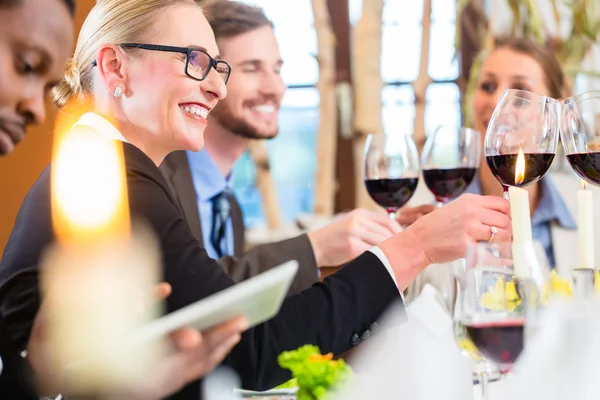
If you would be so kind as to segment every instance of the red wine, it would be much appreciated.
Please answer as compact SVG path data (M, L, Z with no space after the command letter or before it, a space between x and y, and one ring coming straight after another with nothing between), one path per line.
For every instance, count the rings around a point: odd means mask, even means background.
M484 356L499 365L510 365L515 362L523 349L524 343L524 319L520 318L511 320L490 323L466 324L467 331L472 340L475 345Z
M425 182L430 190L435 196L437 201L444 202L461 194L462 194L472 181L476 172L476 168L472 168L460 167L462 168L440 169L431 169L423 170L423 174Z
M569 155L567 157L570 164L576 173L583 179L596 185L600 185L600 152L592 152L588 153L577 153Z
M402 207L409 201L417 187L418 182L418 178L413 178L378 179L371 179L365 180L366 188L371 197L376 203L385 208L390 212Z
M515 173L517 158L518 154L512 154L489 156L486 157L486 161L492 172L503 186L520 186L522 187L530 185L538 181L543 177L550 167L556 154L546 153L524 153L525 163L525 172L523 182L516 184L515 179Z

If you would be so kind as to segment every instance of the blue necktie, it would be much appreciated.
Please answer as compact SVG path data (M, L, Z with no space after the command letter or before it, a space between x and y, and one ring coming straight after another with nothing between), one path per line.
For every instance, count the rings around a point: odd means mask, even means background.
M212 198L213 210L213 214L212 227L210 239L213 246L219 258L223 256L227 252L226 243L222 247L221 243L225 237L226 227L230 214L230 205L229 198L231 194L228 188ZM224 247L226 251L222 251Z

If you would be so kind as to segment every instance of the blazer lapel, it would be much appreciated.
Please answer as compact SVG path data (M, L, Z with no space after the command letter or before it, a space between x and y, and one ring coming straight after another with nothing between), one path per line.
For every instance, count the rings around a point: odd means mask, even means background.
M160 168L168 182L175 197L179 205L183 215L191 231L202 246L203 244L200 216L198 210L197 198L187 157L184 151L177 151L168 155L165 159Z
M230 198L231 214L233 230L234 240L234 256L239 258L243 256L245 249L245 228L243 220L243 215L239 204L235 196L231 196Z

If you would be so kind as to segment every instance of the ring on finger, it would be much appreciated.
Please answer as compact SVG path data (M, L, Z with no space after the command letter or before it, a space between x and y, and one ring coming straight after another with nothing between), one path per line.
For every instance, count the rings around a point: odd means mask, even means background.
M498 228L494 226L491 226L491 235L488 241L489 242L490 242L494 239L495 235L498 231Z

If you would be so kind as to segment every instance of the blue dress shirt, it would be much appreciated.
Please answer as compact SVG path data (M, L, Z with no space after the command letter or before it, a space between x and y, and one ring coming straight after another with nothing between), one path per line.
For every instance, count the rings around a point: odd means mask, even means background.
M228 177L224 177L205 149L198 152L186 151L190 168L197 200L197 204L201 222L201 227L204 246L209 256L214 259L218 258L217 251L213 246L210 239L212 229L213 217L213 206L212 199L226 189L231 189L232 178L231 173ZM229 217L225 229L225 236L221 243L221 250L223 255L234 255L234 244L233 227L231 217Z
M551 232L551 222L557 221L560 226L567 229L577 229L576 223L569 211L561 196L549 178L543 178L540 182L540 201L535 211L532 216L532 233L533 239L539 241L542 245L545 251L550 266L554 269L555 263ZM474 179L471 185L467 188L466 193L481 194L481 189L479 179Z

